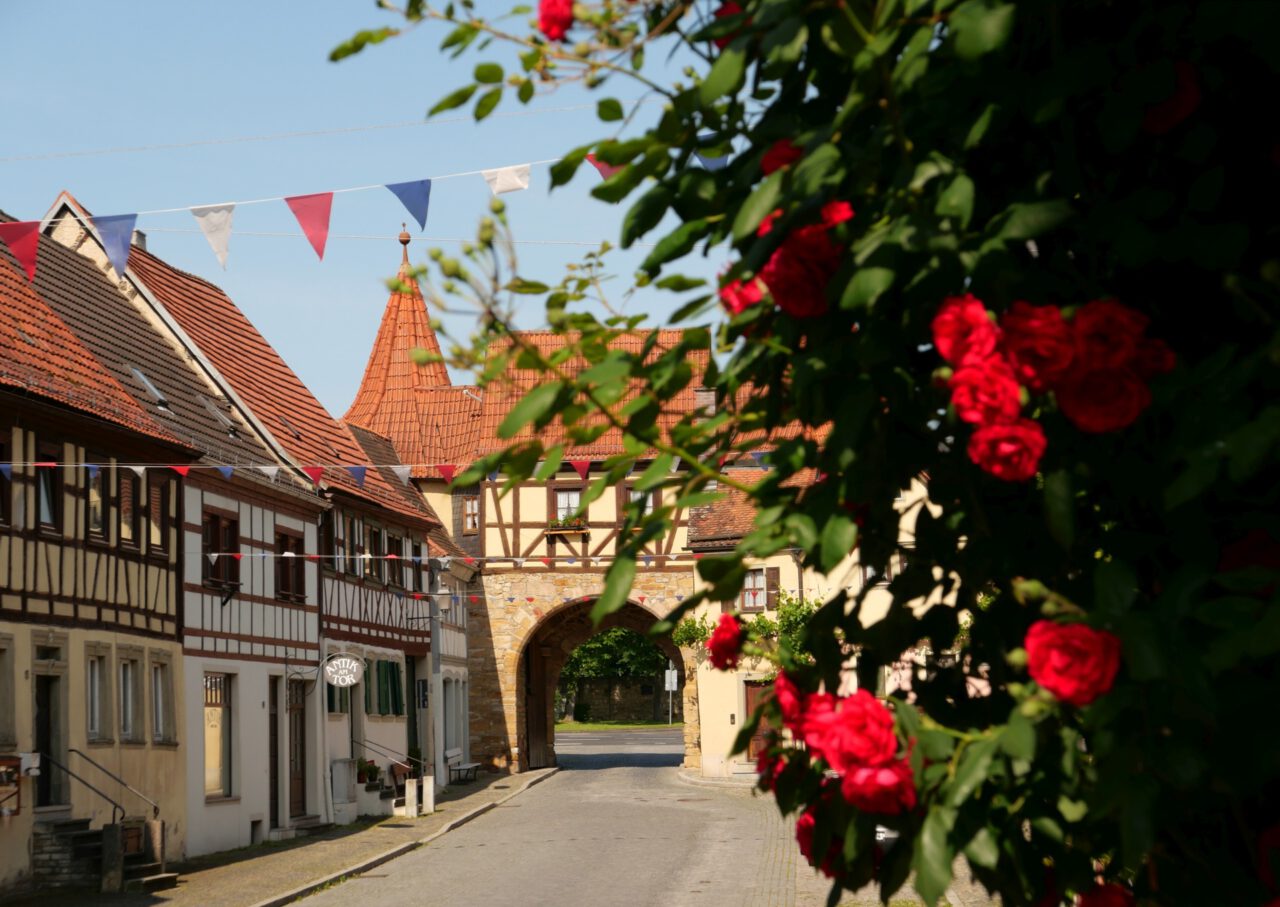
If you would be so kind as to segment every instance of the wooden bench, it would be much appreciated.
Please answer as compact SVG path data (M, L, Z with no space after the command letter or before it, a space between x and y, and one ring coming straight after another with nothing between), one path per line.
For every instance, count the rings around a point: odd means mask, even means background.
M445 751L446 763L448 768L450 782L456 780L461 783L471 782L477 780L477 772L482 763L476 762L462 762L462 750L458 748Z

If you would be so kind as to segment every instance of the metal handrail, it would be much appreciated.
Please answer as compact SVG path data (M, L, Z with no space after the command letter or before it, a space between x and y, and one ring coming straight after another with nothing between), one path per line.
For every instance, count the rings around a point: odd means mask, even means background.
M415 757L400 753L367 740L365 741L353 740L352 742L371 752L388 758L392 761L407 768L412 768L407 762L400 761L396 756L402 756L407 759L417 763L425 771L426 765L424 761Z
M41 753L41 763L47 762L59 768L70 777L76 780L97 794L113 806L112 817L112 824L117 824L117 811L121 821L125 818L126 812L123 806L83 778L46 753Z
M95 766L101 771L123 786L138 797L149 803L153 809L153 818L159 818L160 812L159 804L140 792L122 778L107 769L95 760L83 752L75 748L69 748L68 752L79 756Z

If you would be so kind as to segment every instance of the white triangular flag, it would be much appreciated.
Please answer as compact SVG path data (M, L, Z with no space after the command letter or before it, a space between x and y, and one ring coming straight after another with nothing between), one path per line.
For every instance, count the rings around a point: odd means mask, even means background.
M513 560L515 568L520 568L524 567L525 559L521 557L519 558L514 558Z
M232 226L233 203L195 207L189 209L197 221L200 228L221 265L225 269L229 242Z
M530 164L521 164L490 170L483 170L482 174L494 195L526 189L529 185L530 175Z
M392 466L391 468L394 473L403 483L408 484L410 480L411 472L411 466Z
M216 565L217 560L220 554L217 553L208 553L207 557L212 565Z
M129 467L139 478L144 478L146 471L146 466L133 465Z
M281 468L277 466L257 466L256 469L265 475L274 482Z

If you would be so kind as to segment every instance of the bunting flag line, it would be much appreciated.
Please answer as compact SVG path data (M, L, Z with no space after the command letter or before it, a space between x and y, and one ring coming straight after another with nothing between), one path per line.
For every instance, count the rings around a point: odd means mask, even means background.
M90 480L96 479L100 471L100 466L97 464L86 464L86 469Z
M591 461L576 460L569 461L571 466L579 476L582 481L586 482L591 465Z
M526 189L530 181L530 164L519 164L480 172L488 184L493 195Z
M756 466L760 466L764 463L765 452L757 450L752 450L750 455Z
M387 184L386 188L396 196L419 224L421 229L425 230L425 224L427 219L431 189L431 179L424 179L415 181Z
M219 473L222 475L224 479L231 479L234 472L234 467L229 465L225 465L216 467Z
M194 207L190 210L221 266L225 270L232 225L234 204L220 204Z
M313 484L318 485L324 472L324 467L320 466L304 466L301 471L310 478Z
M137 213L119 215L90 217L89 219L99 234L105 252L117 275L123 277L126 271L132 245L132 238L137 218Z
M172 465L170 468L184 478L189 474L190 467L186 465Z
M140 479L145 477L146 466L134 465L129 467Z
M319 193L290 197L284 199L319 258L323 260L329 229L333 196L333 192Z
M33 281L36 269L39 231L39 222L14 222L0 223L0 239L9 249L26 273L29 282Z
M593 152L589 152L585 158L600 174L602 178L607 180L616 173L624 168L620 166L611 165L602 161L598 160Z
M367 469L365 466L351 465L346 467L347 470L359 488L363 488L365 483Z
M446 482L452 482L454 477L456 474L457 467L449 464L439 464L435 467Z
M411 466L391 466L392 471L405 485L409 484L411 476Z
M12 465L5 463L0 463L0 475L3 475L6 480L12 480Z
M271 481L275 481L281 468L277 466L257 466L256 469L268 477Z

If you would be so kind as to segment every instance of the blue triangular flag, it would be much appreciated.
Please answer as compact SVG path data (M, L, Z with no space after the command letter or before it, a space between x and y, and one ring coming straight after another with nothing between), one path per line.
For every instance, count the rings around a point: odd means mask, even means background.
M750 452L750 456L757 466L762 465L765 456L765 452L759 450Z
M367 467L356 465L346 467L347 471L351 474L358 487L362 488L366 477Z
M643 559L644 565L647 567L651 565L652 559L650 556L645 556Z
M576 563L576 559L572 557L570 557L566 559L566 563L570 565L572 565Z
M398 197L404 206L419 224L420 228L424 229L428 211L431 187L431 180L420 180L391 184L386 184L386 188Z
M452 595L451 600L452 604L459 604L460 600L459 596L455 594L456 595Z
M6 480L11 480L12 476L12 465L7 463L3 464L0 464L0 474L2 474Z
M422 557L413 556L415 557L411 557L411 561L412 561L414 565L420 565L422 561Z
M137 214L120 215L93 217L89 218L100 235L104 250L117 275L123 277L126 270L131 248L131 239L136 222Z
M507 599L508 602L514 602L515 599L514 596L509 596Z
M488 480L491 482L496 482L500 472L496 470L488 474Z
M222 475L224 479L231 479L234 472L234 467L227 465L217 467L218 472Z
M88 463L86 467L89 479L92 480L98 476L100 468L99 464Z

